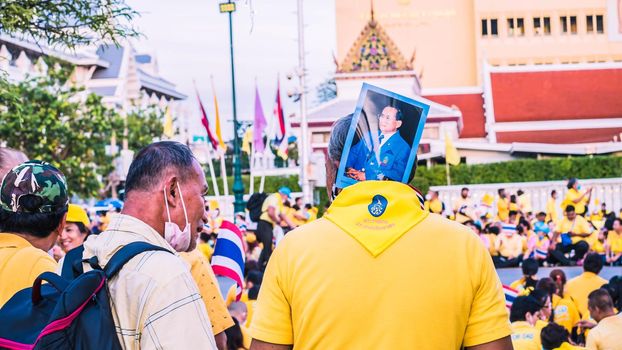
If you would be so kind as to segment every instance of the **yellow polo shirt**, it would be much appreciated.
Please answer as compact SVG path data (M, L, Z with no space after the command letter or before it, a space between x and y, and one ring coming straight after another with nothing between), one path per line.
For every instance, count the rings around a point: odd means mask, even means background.
M45 252L40 249L34 247L25 239L17 235L9 233L0 233L0 308L17 292L26 288L32 287L34 281L42 272L56 272L57 268L57 264L54 259Z
M579 191L573 188L572 189L568 190L564 199L562 202L562 210L565 210L566 205L574 205L576 214L581 214L585 212L587 203L587 195L581 200L577 203L574 203L574 201L581 197L584 193L584 191Z
M280 194L277 192L267 197L264 202L262 206L262 213L259 219L272 223L273 225L275 224L268 214L268 208L271 206L275 208L275 215L278 217L283 210L284 206L283 205L283 201Z
M511 323L512 335L512 344L515 350L541 350L540 330L534 326L525 321L516 321Z
M597 240L597 232L593 231L591 226L587 220L580 215L576 215L573 221L569 220L565 215L562 220L557 223L556 227L556 231L562 233L572 232L577 234L581 234L592 233L589 237L585 238L579 237L576 236L572 237L572 243L574 244L580 241L585 241L591 245Z
M549 198L547 202L546 209L546 215L545 222L552 221L555 223L559 220L557 210L556 200L552 198Z
M590 330L587 336L586 343L587 349L605 349L618 350L622 349L622 314L618 314L616 315L610 316L603 319L599 322L597 326Z
M556 350L584 350L585 348L578 346L573 345L567 342L564 342L560 347L553 349Z
M509 213L509 200L506 198L497 197L497 215L500 221L505 221L508 219Z
M622 234L619 234L615 231L609 231L607 238L607 241L610 247L612 253L616 255L622 253Z
M415 191L403 184L391 181L365 181L345 188L337 197L324 217L288 233L275 250L267 267L251 325L251 333L254 339L276 344L293 344L296 349L458 349L490 342L511 335L503 290L489 254L475 233L466 227L425 211L419 206Z
M562 298L557 295L553 295L552 301L552 305L554 312L554 322L559 325L564 327L570 333L572 329L580 320L580 316L576 306L572 300L568 298Z
M569 297L572 299L580 314L582 319L589 319L588 302L588 295L593 291L601 287L608 282L601 277L591 272L583 272L582 274L568 281L564 289L564 297Z
M197 286L211 323L213 333L216 335L235 325L229 313L227 307L220 292L216 278L209 262L199 249L186 253L180 253L181 258L190 265L190 273Z

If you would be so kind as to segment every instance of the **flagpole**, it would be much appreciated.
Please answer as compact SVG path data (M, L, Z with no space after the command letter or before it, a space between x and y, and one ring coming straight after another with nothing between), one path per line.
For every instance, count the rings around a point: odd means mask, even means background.
M251 142L249 146L250 151L249 156L250 179L249 186L249 194L252 194L254 191L254 172L253 168L254 156L253 150L254 151L253 143Z
M307 167L309 163L308 134L308 127L306 111L306 98L305 91L306 87L305 80L305 62L304 39L304 28L303 5L303 0L298 0L298 15L298 49L299 67L300 99L301 133L300 146L301 163L300 167L301 171L300 173L303 195L303 202L307 204L311 203L311 189Z
M207 155L208 153L208 164L209 168L215 195L216 197L220 197L219 189L215 175L215 174L212 157L210 148L206 143L206 146L208 150ZM209 143L209 139L205 142Z
M221 176L223 180L224 195L229 197L229 191L227 175L226 170L226 166L225 161L224 152L222 149L219 153L220 158L221 172Z
M450 185L451 185L450 168L449 164L446 159L445 165L446 169L446 177L448 187Z

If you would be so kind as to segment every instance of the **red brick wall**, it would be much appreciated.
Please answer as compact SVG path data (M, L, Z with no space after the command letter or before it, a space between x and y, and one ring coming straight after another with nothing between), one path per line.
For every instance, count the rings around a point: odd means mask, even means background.
M508 73L493 73L491 78L495 113L495 118L497 122L602 118L622 118L622 69L603 69L597 70L559 71Z
M423 96L426 98L438 103L448 106L456 105L462 113L463 117L463 129L459 137L463 138L486 137L485 126L485 119L483 105L483 98L481 94L461 94L457 95L437 95Z

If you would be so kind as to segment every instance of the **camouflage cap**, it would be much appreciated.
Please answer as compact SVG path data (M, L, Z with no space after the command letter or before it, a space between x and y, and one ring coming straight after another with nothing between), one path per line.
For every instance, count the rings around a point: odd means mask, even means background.
M36 160L32 160L21 164L14 168L5 175L0 188L0 207L5 210L17 213L53 213L66 212L69 200L67 192L67 187L65 178L61 171L48 163ZM23 199L28 196L35 196L41 200L30 203L28 208L24 206Z

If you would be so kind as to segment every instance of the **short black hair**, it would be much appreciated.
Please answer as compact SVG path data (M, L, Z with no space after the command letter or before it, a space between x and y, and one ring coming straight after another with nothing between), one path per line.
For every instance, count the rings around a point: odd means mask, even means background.
M510 210L508 214L510 216L515 216L519 213L518 212L514 210Z
M510 312L510 322L521 321L526 321L525 315L528 313L534 314L541 309L543 305L534 298L530 296L518 296L513 302Z
M564 342L568 342L569 338L569 334L567 330L562 326L555 323L550 323L542 329L540 335L542 348L545 350L552 350L560 347Z
M597 308L602 311L611 310L614 308L613 301L608 291L605 289L600 288L593 291L588 295L588 306L593 308Z
M584 271L599 274L603 267L603 264L602 259L598 253L590 253L585 257L583 267Z
M548 215L544 212L541 211L537 213L536 216L537 217L541 216L545 216Z
M529 259L525 259L522 263L522 269L523 275L528 276L532 276L537 274L539 266L537 261L536 260L532 258L527 258Z
M469 191L469 188L465 187L464 186L461 190L461 192L465 191Z
M572 205L567 205L565 208L565 212L567 213L571 212L575 212L575 207Z
M520 189L517 191L517 195L520 196L525 193L522 189Z
M55 230L59 227L68 207L66 207L58 212L50 213L16 212L0 209L0 232L18 233L30 235L40 238L46 238ZM32 206L36 206L35 202L40 199L35 196L22 196L20 203L27 207Z
M551 193L551 195L555 194L558 192L556 190L552 190Z
M505 191L505 188L499 188L498 190L498 194L501 195L501 193Z
M552 295L556 294L558 290L558 287L556 283L549 277L546 277L539 279L536 285L536 289L538 290L542 290L546 292L552 297Z
M151 144L143 148L136 156L130 166L126 179L125 187L126 195L134 190L149 190L159 183L159 176L164 175L164 170L169 167L173 167L179 170L180 181L184 181L193 173L186 170L193 166L193 161L196 160L189 147L181 143L172 141L159 141Z
M498 235L500 232L500 228L498 226L492 225L488 227L488 232L491 234Z

